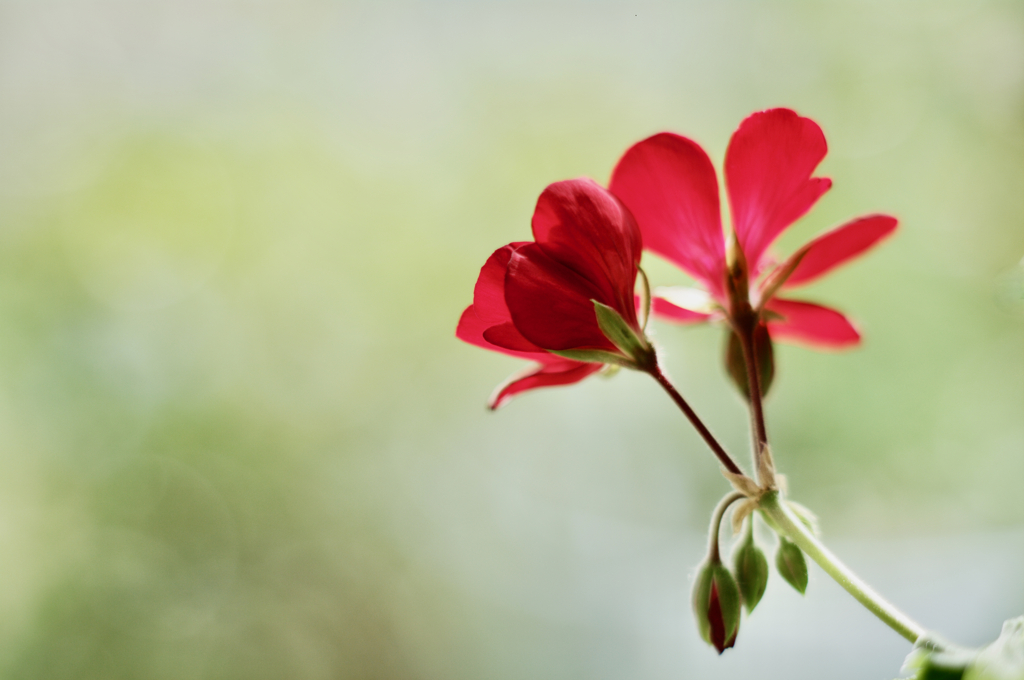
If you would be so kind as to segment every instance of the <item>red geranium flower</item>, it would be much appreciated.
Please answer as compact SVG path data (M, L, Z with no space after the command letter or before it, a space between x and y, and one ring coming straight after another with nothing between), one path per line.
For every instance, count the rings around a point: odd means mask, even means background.
M787 109L774 109L749 115L732 137L725 158L725 177L732 218L731 238L727 238L722 227L716 173L706 153L693 141L673 133L660 133L630 147L613 172L610 189L637 218L646 248L670 260L699 281L705 289L660 290L652 306L657 315L680 322L702 321L723 316L734 324L742 306L755 314L759 334L825 348L842 348L858 344L861 335L847 317L835 309L809 302L776 297L776 292L809 283L874 245L895 230L897 219L884 214L858 218L817 237L779 265L768 253L768 248L787 227L804 215L831 186L830 179L810 176L828 151L824 135L816 123Z
M644 369L653 361L653 353L644 336L634 300L634 290L642 249L641 235L631 214L613 195L588 178L553 183L540 195L532 222L535 242L510 243L494 252L482 268L474 292L474 302L463 313L455 334L462 340L481 347L536 361L540 364L512 377L497 389L488 402L491 409L499 407L519 392L539 387L574 383L601 369L606 362Z

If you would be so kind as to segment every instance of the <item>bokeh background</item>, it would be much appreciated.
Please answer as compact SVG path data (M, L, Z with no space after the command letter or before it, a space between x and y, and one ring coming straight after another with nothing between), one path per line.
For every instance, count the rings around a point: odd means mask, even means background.
M820 170L835 186L778 244L783 253L847 218L881 210L901 217L898 237L805 293L838 306L859 319L867 340L859 351L830 355L782 345L767 415L777 457L794 497L818 511L827 542L859 572L924 625L966 645L994 639L1003 620L1024 613L1024 9L1018 0L686 2L274 2L1 0L0 31L0 676L12 678L439 679L546 678L892 678L909 648L816 569L803 599L774 576L764 601L740 631L737 647L719 658L697 638L687 599L710 509L727 488L713 459L651 379L629 373L526 395L496 414L485 412L484 398L521 363L455 341L454 327L485 257L507 241L528 239L533 203L548 182L585 175L603 182L627 146L662 129L694 137L720 164L730 133L751 111L784 104L821 123L831 148ZM745 409L722 377L720 328L655 327L669 373L729 449L748 459ZM649 259L654 284L684 284L682 273Z

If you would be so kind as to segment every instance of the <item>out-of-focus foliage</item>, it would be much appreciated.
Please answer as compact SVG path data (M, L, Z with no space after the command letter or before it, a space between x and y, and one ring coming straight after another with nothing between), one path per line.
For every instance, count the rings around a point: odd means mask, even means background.
M913 680L1019 680L1024 677L1024 616L1005 621L999 638L982 649L966 649L924 636L915 643L914 649L905 661L904 672L913 674Z
M584 175L603 181L628 145L661 129L691 135L720 161L730 133L753 110L783 104L821 123L832 149L821 169L835 187L779 244L782 254L849 216L885 210L902 221L893 241L809 291L859 318L867 341L859 351L832 356L779 345L768 415L776 459L795 496L820 514L825 539L866 578L925 624L964 644L981 644L1024 606L1019 564L1024 557L1024 301L1019 294L1024 243L1024 16L1016 1L622 3L414 2L38 2L0 1L0 675L13 678L560 678L795 677L859 678L892 675L907 647L812 569L806 599L774 580L732 649L720 659L698 639L686 602L708 512L725 487L712 458L654 383L633 373L528 395L495 414L484 413L484 398L518 363L456 342L452 334L481 264L495 247L528 237L533 202L548 182ZM697 410L740 460L747 446L746 416L721 367L722 330L653 324L669 370ZM675 269L647 258L652 285L682 284Z

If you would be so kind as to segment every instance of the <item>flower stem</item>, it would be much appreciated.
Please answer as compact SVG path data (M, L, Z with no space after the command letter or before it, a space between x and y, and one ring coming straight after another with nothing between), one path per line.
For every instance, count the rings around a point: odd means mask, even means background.
M716 563L720 562L719 540L720 528L721 522L728 507L736 501L745 498L744 494L737 491L733 491L725 496L716 507L712 515L709 531L708 555L712 563Z
M913 644L925 633L923 628L912 620L868 586L822 544L788 508L778 491L767 491L759 500L759 509L774 529L797 545L827 573L859 602L896 632Z
M765 481L759 478L762 465L763 448L767 446L768 440L765 423L759 373L755 351L754 340L755 323L746 323L738 332L745 361L747 372L751 412L754 455L754 465L759 484Z
M666 391L698 432L726 469L735 474L743 474L740 469L731 458L676 389L666 377L659 366L656 364L647 371Z

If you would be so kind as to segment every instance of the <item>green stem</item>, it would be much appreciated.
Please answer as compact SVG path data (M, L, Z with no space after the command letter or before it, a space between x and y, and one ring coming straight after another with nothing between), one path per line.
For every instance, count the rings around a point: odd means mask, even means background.
M735 491L726 495L719 503L713 513L709 529L709 539L708 554L711 562L716 563L720 562L719 542L720 526L725 513L729 506L736 501L745 498L744 494Z
M827 573L859 602L896 632L913 644L925 633L923 628L912 620L868 586L821 543L789 509L777 491L769 491L761 497L759 505L762 513L775 530L796 544Z

